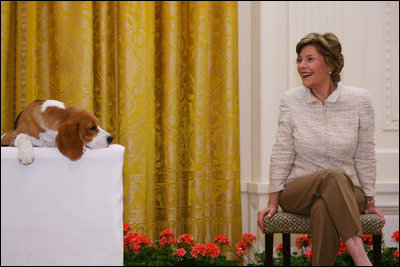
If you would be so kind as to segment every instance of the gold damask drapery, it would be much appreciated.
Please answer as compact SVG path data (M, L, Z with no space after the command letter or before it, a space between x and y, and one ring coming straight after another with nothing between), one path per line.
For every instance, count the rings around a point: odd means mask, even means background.
M188 233L194 235L197 242L211 242L218 234L226 234L235 242L239 241L241 230L239 133L238 89L237 2L191 1L79 1L1 1L1 134L12 128L13 119L27 104L36 99L54 99L83 107L95 113L103 127L116 138L114 142L126 147L123 175L124 183L124 221L131 224L134 230L147 235L154 241L162 229L172 229L178 234Z

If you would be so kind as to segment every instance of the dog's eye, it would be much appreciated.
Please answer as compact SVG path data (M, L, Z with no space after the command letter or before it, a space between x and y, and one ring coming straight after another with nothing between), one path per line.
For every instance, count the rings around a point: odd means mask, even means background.
M98 127L94 126L89 129L95 131L96 131L97 128Z

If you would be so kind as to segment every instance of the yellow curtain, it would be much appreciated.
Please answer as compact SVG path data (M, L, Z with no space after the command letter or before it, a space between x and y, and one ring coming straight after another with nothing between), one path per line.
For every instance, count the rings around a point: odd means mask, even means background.
M143 233L155 240L163 229L172 229L178 234L188 233L194 235L197 242L212 242L217 235L225 234L235 242L239 241L241 232L239 124L238 89L237 3L233 1L93 1L1 1L1 133L11 129L15 116L34 99L54 99L83 107L95 113L104 128L116 138L114 142L126 147L123 173L124 185L124 221L132 225L134 230Z

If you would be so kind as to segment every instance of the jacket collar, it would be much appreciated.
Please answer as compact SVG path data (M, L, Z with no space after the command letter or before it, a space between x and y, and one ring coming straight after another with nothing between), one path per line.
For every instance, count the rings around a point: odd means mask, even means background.
M337 88L330 94L326 100L325 103L329 102L334 103L337 101L340 96L342 90L343 84L340 82L338 82ZM320 102L312 93L310 88L305 88L305 95L306 103L309 104L313 103Z

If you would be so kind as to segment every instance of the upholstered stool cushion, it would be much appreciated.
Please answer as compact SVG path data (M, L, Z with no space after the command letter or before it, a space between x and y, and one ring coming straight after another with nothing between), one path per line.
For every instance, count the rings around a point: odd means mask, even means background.
M382 234L383 224L382 219L378 216L374 214L364 214L360 216L363 234L381 235Z
M271 233L290 233L307 234L311 234L310 221L309 216L298 215L290 213L282 212L277 212L272 218L264 217L264 233L268 234ZM364 214L360 216L363 234L375 234L373 235L381 234L383 226L382 221L380 217L374 214Z
M273 239L274 233L282 233L283 247L283 262L284 266L290 266L291 259L290 248L290 234L311 234L310 221L309 217L307 216L298 215L284 212L278 212L272 218L265 217L264 220L265 246L265 266L272 266L273 258ZM374 266L382 266L381 255L381 248L382 230L383 226L381 218L379 216L372 214L362 214L360 217L363 234L371 234L373 239L373 244Z

